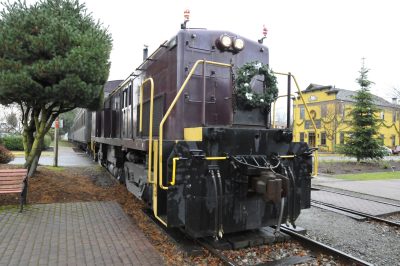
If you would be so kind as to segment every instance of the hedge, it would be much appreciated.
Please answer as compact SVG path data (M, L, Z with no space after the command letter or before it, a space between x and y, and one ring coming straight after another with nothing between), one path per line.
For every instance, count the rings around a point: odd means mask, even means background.
M22 151L24 150L23 143L23 139L21 135L8 135L10 136L6 136L1 139L0 143L2 142L5 147L9 150L16 151ZM47 135L45 135L44 140L44 149L50 148L49 147L51 143L51 137Z
M8 150L17 151L23 151L24 149L23 144L23 140L21 135L11 135L3 137L2 142L3 140L3 144Z

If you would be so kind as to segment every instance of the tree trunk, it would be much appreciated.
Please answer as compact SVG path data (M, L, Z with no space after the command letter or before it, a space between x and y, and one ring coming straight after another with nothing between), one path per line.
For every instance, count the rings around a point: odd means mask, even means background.
M44 140L44 136L49 130L51 126L58 114L53 114L51 109L47 110L42 108L43 109L31 109L25 110L24 118L22 122L24 127L23 136L23 141L25 156L25 162L24 167L28 169L28 176L31 178L36 171L38 164L42 151ZM21 111L24 111L23 107Z
M24 152L25 160L27 160L30 152L31 151L34 140L34 132L32 128L28 126L29 127L24 126L23 135L23 140Z
M38 164L41 152L41 150L39 153L35 155L33 159L29 168L27 169L29 169L28 174L28 178L31 178L36 171Z
M29 172L28 173L28 177L32 177L32 176L36 171L38 165L39 159L41 155L44 141L44 135L40 136L40 134L35 135L35 139L30 152L28 158L25 163L25 168L27 168Z

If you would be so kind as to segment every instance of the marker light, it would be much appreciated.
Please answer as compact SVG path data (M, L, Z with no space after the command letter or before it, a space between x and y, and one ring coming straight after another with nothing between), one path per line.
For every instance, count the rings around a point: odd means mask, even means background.
M190 15L190 10L188 9L187 8L184 12L184 21L189 21Z
M265 25L263 25L263 33L264 39L267 35L268 31Z

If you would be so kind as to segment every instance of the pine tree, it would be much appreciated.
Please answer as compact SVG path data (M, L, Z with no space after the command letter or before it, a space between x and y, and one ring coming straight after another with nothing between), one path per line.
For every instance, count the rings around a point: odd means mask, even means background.
M384 155L384 149L380 146L380 142L377 137L380 119L375 115L380 111L373 101L373 97L369 90L369 88L373 82L369 81L368 76L369 69L366 68L363 62L360 72L359 70L360 75L356 80L360 87L353 99L355 100L355 104L350 113L352 129L350 132L345 144L342 147L341 151L347 156L356 157L357 161L358 162L365 159L381 159Z
M44 137L59 114L67 112L77 107L96 109L103 100L103 87L108 77L110 65L109 58L112 45L111 36L101 24L95 21L78 0L41 0L29 6L22 0L4 3L4 9L0 11L0 103L5 104L15 103L20 107L22 115L23 137L26 163L25 167L29 169L29 177L35 172L42 149Z

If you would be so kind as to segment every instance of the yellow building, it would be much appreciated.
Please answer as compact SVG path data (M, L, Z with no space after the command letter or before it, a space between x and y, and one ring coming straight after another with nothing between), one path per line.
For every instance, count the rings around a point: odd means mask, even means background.
M340 89L330 86L326 86L311 84L302 93L311 115L315 121L316 131L302 101L298 96L294 101L294 117L293 132L295 141L302 141L306 142L313 147L318 147L320 151L335 152L336 145L343 144L347 133L351 130L351 119L349 112L354 104L354 100L351 96L355 95L355 91ZM391 148L396 145L400 145L400 106L394 97L393 103L388 102L380 97L373 95L374 102L381 111L375 115L382 119L380 123L379 133L384 145Z

